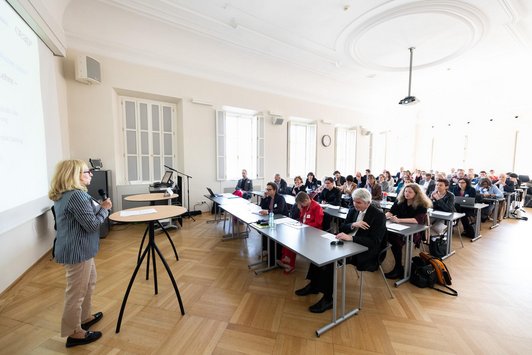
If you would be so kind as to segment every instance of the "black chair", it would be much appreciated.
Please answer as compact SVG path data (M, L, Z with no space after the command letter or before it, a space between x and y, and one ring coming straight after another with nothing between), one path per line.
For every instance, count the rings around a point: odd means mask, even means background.
M376 262L373 267L362 270L355 268L356 271L360 271L360 279L359 302L359 307L361 310L363 299L362 293L363 285L363 278L364 272L373 272L379 270L390 295L390 298L394 299L394 296L391 290L389 285L382 267L382 264L386 258L387 252L392 246L390 243L386 242L385 248L382 248L377 257Z

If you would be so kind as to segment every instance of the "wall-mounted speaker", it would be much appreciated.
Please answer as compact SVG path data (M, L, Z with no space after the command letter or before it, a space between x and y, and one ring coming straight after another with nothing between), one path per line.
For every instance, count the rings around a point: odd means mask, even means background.
M87 84L101 84L101 65L98 61L91 57L82 55L77 58L75 65L75 79L80 82Z
M282 125L284 121L285 120L281 117L272 117L272 124L275 125Z

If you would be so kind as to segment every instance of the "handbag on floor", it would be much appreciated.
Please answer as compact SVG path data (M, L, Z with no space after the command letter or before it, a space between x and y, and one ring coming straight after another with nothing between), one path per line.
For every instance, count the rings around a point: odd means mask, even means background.
M446 266L441 259L432 256L425 252L420 252L419 257L426 263L432 265L435 271L436 277L436 283L442 286L448 290L448 291L439 288L433 287L437 291L448 294L453 296L457 296L459 292L448 286L452 284L452 280L450 272Z

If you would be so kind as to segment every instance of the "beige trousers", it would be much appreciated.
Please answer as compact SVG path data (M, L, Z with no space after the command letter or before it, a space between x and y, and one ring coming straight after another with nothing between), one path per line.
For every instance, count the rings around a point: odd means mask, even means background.
M66 278L66 285L64 305L64 309L61 324L61 337L71 336L74 333L83 331L81 327L81 322L91 318L91 301L96 282L96 271L94 257L86 261L76 264L65 264Z

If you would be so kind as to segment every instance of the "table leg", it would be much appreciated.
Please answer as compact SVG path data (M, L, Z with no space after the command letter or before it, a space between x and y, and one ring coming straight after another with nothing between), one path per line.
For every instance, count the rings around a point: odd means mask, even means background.
M185 316L185 312L182 300L175 279L171 270L164 257L156 245L154 243L153 247L159 256L163 264L172 283L180 308L181 314Z
M124 312L128 297L132 286L136 276L142 263L142 262L148 253L149 253L150 247L148 244L141 256L140 260L137 263L125 293L121 306L115 332L119 333Z
M317 337L339 324L348 319L359 312L360 308L360 303L358 308L353 309L347 313L345 313L345 278L346 258L342 258L342 265L343 266L339 266L338 261L334 261L333 286L333 300L332 321L328 324L317 330L316 331ZM337 318L337 292L338 294L337 285L337 270L339 267L343 267L342 274L342 310L341 315ZM362 287L361 290L362 293Z
M397 287L402 284L408 281L409 281L411 270L411 263L413 252L413 234L411 234L406 236L405 256L404 269L403 279L399 280L395 282L395 287Z
M495 200L495 205L493 214L493 218L492 225L490 228L491 229L493 229L499 226L498 219L498 218L499 201Z
M138 254L137 261L138 262L139 262L141 255L142 249L145 239L146 236L149 231L149 224L147 224L143 237L141 243Z
M476 209L476 213L475 232L475 236L472 240L471 238L471 242L473 242L481 238L482 236L480 233L481 215L481 209L477 208Z
M154 239L150 241L151 247L152 263L153 267L154 285L154 294L158 294L158 287L157 278L156 263L154 245Z
M162 230L163 230L171 244L172 247L177 261L179 260L177 252L174 244L173 241L170 236L166 229L165 229L159 221L157 221L158 224Z
M446 231L447 237L447 254L441 259L445 259L453 255L455 252L452 248L452 246L453 222L452 220L448 220L447 222L446 220L447 226L447 233Z

